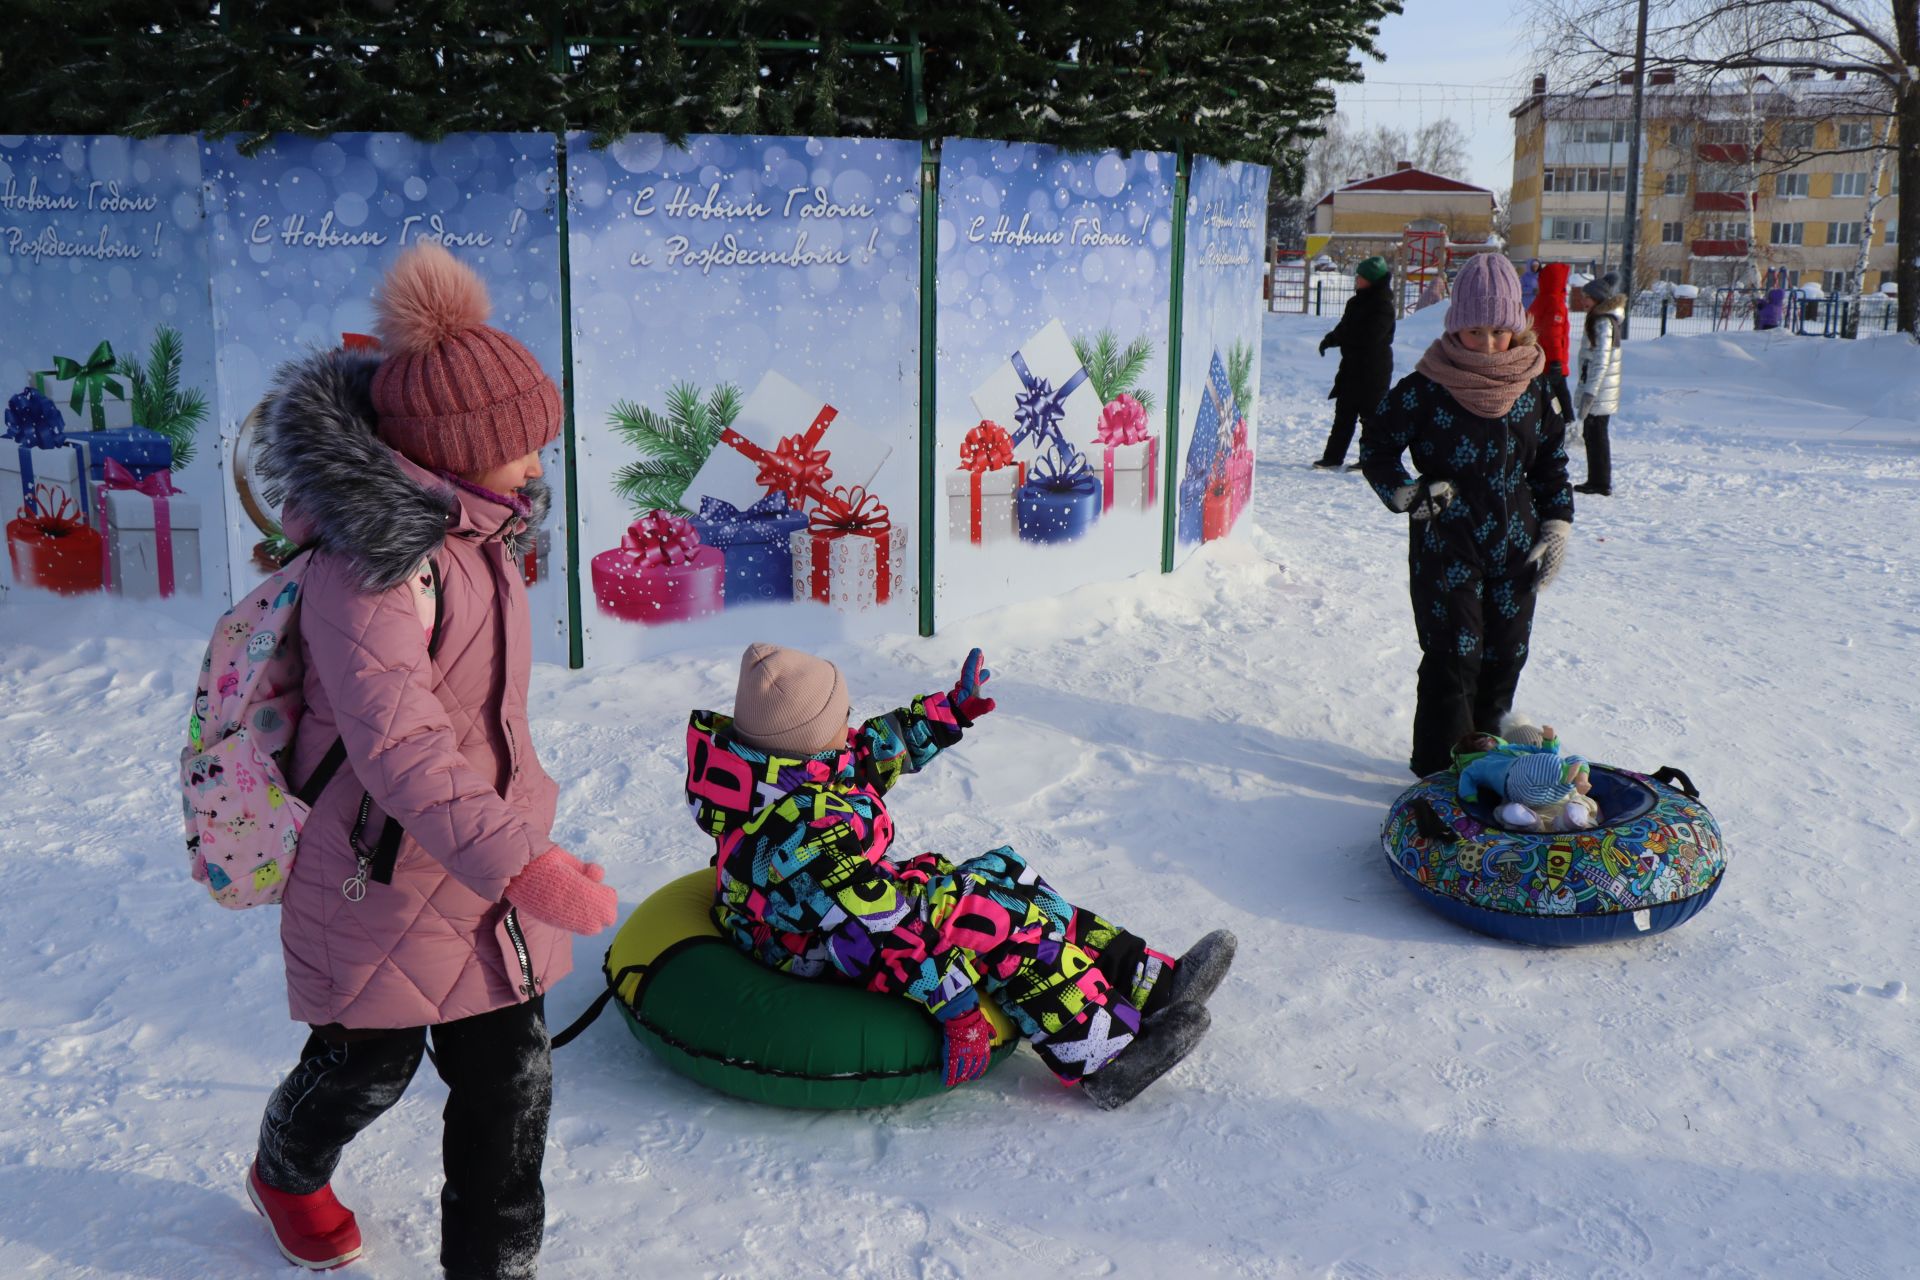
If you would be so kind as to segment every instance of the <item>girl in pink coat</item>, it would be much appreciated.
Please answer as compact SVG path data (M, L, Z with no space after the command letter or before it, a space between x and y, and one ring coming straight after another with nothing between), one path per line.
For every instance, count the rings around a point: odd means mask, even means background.
M312 1270L342 1266L360 1255L360 1231L329 1185L346 1144L402 1097L432 1036L435 1066L446 1083L441 1265L456 1280L534 1276L545 1215L541 1171L551 1094L551 1068L542 997L570 968L570 934L593 934L614 922L617 900L596 866L578 861L550 840L557 788L539 765L527 723L530 611L513 555L547 512L538 451L560 433L563 412L556 387L518 340L486 325L488 302L481 281L436 244L409 249L384 280L376 305L381 353L330 351L284 367L262 412L259 467L283 500L288 537L316 548L301 591L306 706L286 773L307 794L320 787L281 906L291 1016L312 1026L298 1063L269 1099L247 1188L287 1259Z

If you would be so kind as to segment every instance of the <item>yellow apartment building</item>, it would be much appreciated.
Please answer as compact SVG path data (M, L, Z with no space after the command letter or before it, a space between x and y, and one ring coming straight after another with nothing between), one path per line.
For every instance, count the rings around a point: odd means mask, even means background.
M1750 89L1720 87L1710 92L1676 85L1672 73L1655 71L1644 94L1637 274L1643 284L1656 279L1705 286L1732 284L1773 270L1789 284L1817 284L1838 293L1857 264L1863 239L1870 249L1862 290L1873 291L1894 278L1898 203L1897 168L1890 154L1881 167L1878 202L1868 219L1873 158L1858 149L1881 140L1889 122L1872 110L1873 85L1798 71L1779 83L1760 77ZM1535 77L1532 91L1514 111L1515 153L1509 236L1510 256L1617 268L1626 231L1625 206L1631 103L1631 81L1550 94L1544 75Z

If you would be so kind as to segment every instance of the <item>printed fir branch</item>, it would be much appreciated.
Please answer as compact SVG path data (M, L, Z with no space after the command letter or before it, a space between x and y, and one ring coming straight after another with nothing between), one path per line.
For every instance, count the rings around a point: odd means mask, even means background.
M164 437L170 445L172 467L176 470L184 469L195 457L197 432L208 416L209 400L201 389L180 386L185 344L179 331L164 324L156 329L145 365L122 357L115 371L127 380L133 422Z
M1072 339L1075 352L1100 403L1106 405L1122 394L1131 395L1150 415L1154 406L1153 393L1142 385L1153 351L1152 343L1144 337L1136 338L1123 348L1113 329L1103 329L1093 336L1079 335Z
M668 389L665 414L624 399L615 403L610 412L610 426L642 455L642 460L625 465L615 474L614 489L637 515L656 509L692 514L681 501L689 484L717 445L722 432L733 425L742 405L742 394L735 384L722 383L703 399L700 390L690 383L676 383Z
M1250 342L1236 341L1228 352L1227 373L1233 397L1241 415L1251 418L1253 412L1252 395L1252 379L1254 364L1254 350Z

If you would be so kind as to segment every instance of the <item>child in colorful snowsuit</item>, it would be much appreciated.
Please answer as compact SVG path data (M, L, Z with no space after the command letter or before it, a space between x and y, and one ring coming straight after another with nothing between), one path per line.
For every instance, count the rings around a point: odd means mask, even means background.
M528 601L513 554L547 510L538 453L562 428L559 392L523 345L488 325L483 285L438 244L408 250L387 275L376 303L383 354L327 351L283 368L261 413L259 469L286 499L283 524L290 539L315 548L299 589L305 708L285 768L306 789L326 769L281 904L291 1016L312 1026L297 1064L268 1100L247 1189L286 1258L312 1270L345 1265L362 1249L357 1222L335 1197L329 1182L347 1144L402 1097L432 1037L436 1069L447 1084L440 1263L451 1279L534 1276L545 1222L541 1170L552 1089L543 994L571 968L571 937L611 925L618 902L596 866L579 862L550 839L557 790L533 752L526 711L531 641Z
M930 852L897 863L888 857L895 831L883 797L904 775L919 771L996 705L981 691L990 674L973 650L956 685L849 730L847 685L833 663L793 650L757 643L745 650L733 716L696 711L689 726L687 794L697 822L717 842L715 919L736 944L766 965L801 978L833 977L915 1000L943 1025L948 1086L978 1077L989 1065L991 1028L979 1007L981 989L990 993L1051 1069L1107 1109L1123 1104L1185 1056L1208 1028L1205 1001L1224 975L1235 945L1231 934L1216 930L1176 962L1124 929L1065 900L1010 848L1002 847L957 866Z
M1473 729L1497 735L1526 661L1536 593L1554 580L1565 557L1573 515L1562 420L1553 408L1543 355L1525 321L1519 281L1510 262L1497 254L1469 258L1456 279L1442 337L1431 346L1413 371L1388 393L1365 426L1359 458L1365 475L1389 510L1409 516L1410 592L1421 653L1410 768L1421 778L1450 767L1452 745ZM1409 450L1421 479L1410 477L1400 460Z

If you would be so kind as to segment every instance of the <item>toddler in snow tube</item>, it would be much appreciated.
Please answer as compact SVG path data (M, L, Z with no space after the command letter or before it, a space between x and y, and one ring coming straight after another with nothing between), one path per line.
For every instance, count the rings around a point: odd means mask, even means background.
M1106 1109L1124 1104L1187 1055L1210 1026L1205 1002L1228 970L1236 940L1224 929L1209 934L1176 961L1120 926L1065 900L1010 847L996 849L958 865L930 852L896 862L888 856L896 833L883 796L906 775L920 770L994 709L979 649L970 653L952 690L918 696L908 705L849 729L849 693L839 669L821 658L767 643L745 650L733 715L695 711L688 730L687 796L697 823L716 843L712 917L733 944L765 966L800 979L835 980L914 1002L940 1024L947 1087L978 1077L991 1062L992 1030L981 1006L984 991L1057 1076ZM711 1003L724 1007L730 993L716 990Z
M1395 878L1423 904L1455 922L1502 939L1565 947L1659 932L1690 919L1708 904L1722 880L1727 858L1717 823L1684 773L1667 767L1647 775L1562 754L1550 727L1509 726L1510 738L1471 734L1456 745L1453 767L1423 779L1396 798L1382 830L1382 847Z

